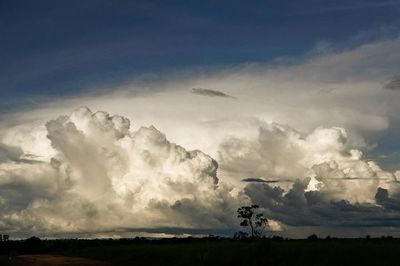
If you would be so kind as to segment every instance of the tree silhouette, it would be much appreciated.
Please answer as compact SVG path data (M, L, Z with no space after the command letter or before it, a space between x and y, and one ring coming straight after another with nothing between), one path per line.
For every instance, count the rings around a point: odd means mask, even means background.
M235 232L233 238L237 240L241 240L249 238L248 237L248 233L241 231L237 232Z
M249 206L243 206L237 209L238 216L237 217L241 219L240 226L246 227L249 226L251 230L251 237L254 238L258 238L262 236L264 230L267 226L268 220L264 217L263 213L257 213L256 210L260 207L257 205L253 205Z

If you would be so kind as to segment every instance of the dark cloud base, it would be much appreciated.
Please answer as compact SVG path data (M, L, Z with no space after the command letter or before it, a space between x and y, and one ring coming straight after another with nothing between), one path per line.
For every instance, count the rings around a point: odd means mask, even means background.
M191 93L204 96L213 97L221 97L232 98L236 98L232 96L217 90L208 89L200 88L192 88Z
M286 225L292 226L339 227L357 228L368 227L389 227L400 228L400 196L396 194L390 198L387 190L382 188L378 188L375 198L377 204L367 203L351 203L346 200L331 200L324 191L307 191L308 179L296 181L293 186L287 193L279 187L273 187L265 183L253 183L249 184L245 187L244 192L251 200L253 204L257 204L264 209L268 217L279 221Z

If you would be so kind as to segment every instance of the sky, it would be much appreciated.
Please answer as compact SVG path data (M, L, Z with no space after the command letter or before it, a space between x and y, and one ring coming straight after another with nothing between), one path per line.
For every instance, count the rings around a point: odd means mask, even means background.
M241 229L235 213L239 206L257 204L268 219L268 233L301 238L310 234L346 236L398 234L400 223L400 78L398 70L400 66L400 1L240 1L0 1L0 214L0 231L19 238L34 234L47 237L114 237L138 235L160 237L215 234L230 235Z

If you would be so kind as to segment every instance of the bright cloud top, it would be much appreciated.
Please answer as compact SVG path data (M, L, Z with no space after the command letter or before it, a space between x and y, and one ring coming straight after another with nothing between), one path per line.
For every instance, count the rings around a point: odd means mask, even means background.
M258 137L250 140L231 138L222 143L220 150L220 164L222 169L232 175L240 177L253 177L246 181L257 180L245 187L244 192L252 201L264 207L269 217L290 226L351 226L355 227L372 226L383 227L400 226L399 220L400 193L399 172L392 173L382 170L375 162L362 159L362 152L348 146L346 132L343 128L318 128L308 134L301 134L291 128L275 124L268 124L260 128Z
M111 116L104 112L92 113L88 108L82 108L67 116L62 116L46 123L46 131L35 141L42 142L39 146L44 146L55 155L48 160L40 161L15 159L16 149L22 157L25 146L14 148L4 145L10 151L7 158L5 153L0 168L0 206L2 213L0 227L6 230L47 233L62 232L76 232L137 227L166 227L199 228L206 227L223 228L230 224L234 201L231 197L227 188L219 183L217 176L217 162L201 151L187 151L182 147L168 141L164 135L154 127L142 127L136 131L130 131L130 120L117 115ZM35 154L29 156L36 158Z
M94 232L141 228L223 229L236 228L235 209L242 204L254 203L262 206L271 222L271 230L281 230L288 226L332 224L346 226L354 224L372 226L400 226L392 220L400 215L400 197L396 173L384 172L375 162L362 160L362 152L349 147L345 130L341 128L318 128L308 134L302 134L289 127L276 124L265 124L259 128L258 137L251 139L228 138L219 147L221 169L230 179L220 181L217 175L218 163L202 151L187 151L182 147L168 141L165 135L152 126L131 131L129 119L117 115L111 116L104 112L92 112L87 108L80 108L68 116L62 116L30 131L19 133L38 143L23 144L18 147L12 146L13 139L10 135L3 139L0 169L0 207L3 215L0 219L0 229L23 233L39 233L44 234ZM274 186L264 183L251 183L242 188L228 181L248 176L279 180ZM44 150L53 155L47 159L41 155ZM40 147L36 154L32 147Z

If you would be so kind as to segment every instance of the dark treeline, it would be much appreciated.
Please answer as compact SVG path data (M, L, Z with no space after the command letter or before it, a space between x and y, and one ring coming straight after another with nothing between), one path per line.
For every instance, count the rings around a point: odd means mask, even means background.
M320 238L314 234L305 239L290 239L279 236L274 236L256 239L247 238L243 239L239 239L215 236L202 237L168 238L163 238L157 239L141 237L112 239L114 238L90 239L41 239L35 236L22 240L16 240L0 241L0 254L39 254L92 247L128 245L163 245L176 244L209 243L215 242L222 243L256 243L261 242L266 243L285 242L308 243L318 243L320 244L330 242L353 243L365 243L384 244L390 242L400 244L400 238L396 238L389 236L374 237L367 236L364 238L342 238L330 237Z
M253 239L249 238L245 239L222 238L213 236L202 238L180 238L158 239L135 238L129 239L66 239L44 240L34 237L24 240L12 240L0 242L0 264L5 266L12 257L25 254L57 254L67 256L75 256L107 261L115 265L226 265L360 265L397 265L400 252L400 238L384 237L376 238L368 237L356 239L343 239L331 237L321 238L313 235L304 240L286 239L278 236L266 238Z

